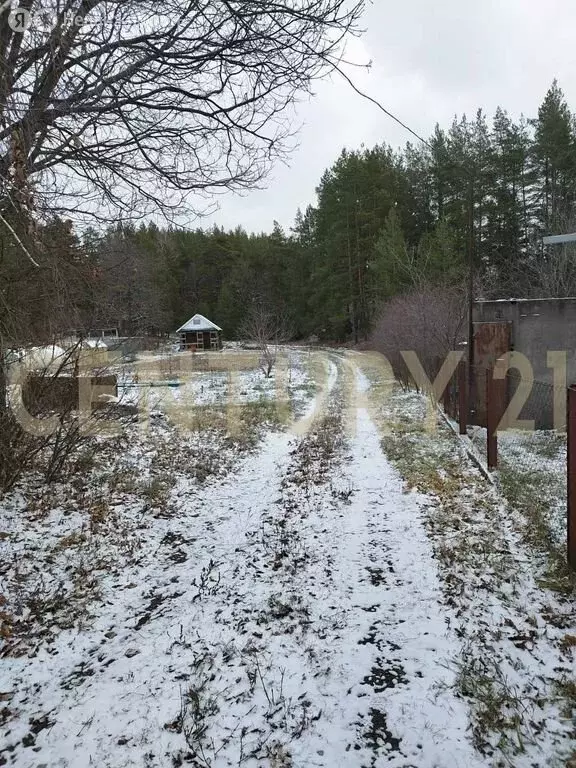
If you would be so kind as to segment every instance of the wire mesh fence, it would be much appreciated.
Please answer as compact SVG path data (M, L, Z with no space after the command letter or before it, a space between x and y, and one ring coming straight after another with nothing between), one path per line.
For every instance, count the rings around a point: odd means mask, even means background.
M569 468L567 457L567 389L548 382L523 380L517 371L508 371L501 375L492 368L473 366L470 370L464 362L452 377L442 399L443 408L447 416L464 427L459 431L468 435L477 453L484 457L489 469L498 469L499 484L507 500L528 517L535 536L543 543L557 548L565 545L567 534L567 492Z

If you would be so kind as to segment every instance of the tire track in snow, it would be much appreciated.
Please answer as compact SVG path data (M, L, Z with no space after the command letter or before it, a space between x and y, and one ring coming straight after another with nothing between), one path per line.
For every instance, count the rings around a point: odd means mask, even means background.
M467 738L468 721L466 705L449 692L454 677L447 669L448 661L458 654L459 645L447 630L438 579L431 549L422 523L419 500L414 494L404 494L402 480L381 452L379 431L364 406L357 411L355 436L351 440L349 465L347 475L354 489L351 504L337 527L333 579L335 584L347 585L340 598L346 609L347 630L339 640L339 652L333 662L334 675L326 687L326 696L337 696L337 686L347 679L353 681L345 693L346 699L339 711L342 730L346 716L350 717L357 736L346 744L334 733L347 756L336 755L324 765L369 766L391 765L405 768L470 767L484 765ZM348 357L358 390L366 391L369 383Z
M435 567L421 522L418 497L402 493L402 481L381 453L378 431L364 407L357 412L355 436L351 436L348 459L311 494L289 490L295 512L304 512L298 533L304 549L314 555L283 576L268 566L261 525L268 512L280 509L293 449L299 443L286 434L272 434L225 482L190 495L182 486L180 516L165 523L158 540L170 532L175 551L188 555L173 559L160 547L157 559L135 574L142 580L140 597L124 584L122 594L108 595L111 605L103 610L87 638L63 634L51 659L45 654L24 663L36 669L23 675L44 681L39 710L54 712L49 728L38 735L39 752L21 765L85 766L91 759L102 766L163 768L167 765L207 765L184 744L194 729L214 742L212 768L231 765L335 768L391 765L404 768L473 768L480 764L466 738L465 706L437 685L452 683L444 663L459 650L448 635L440 603ZM329 398L342 375L364 389L367 383L354 364L330 352L328 384L319 400L331 409ZM57 655L84 666L66 689L57 675ZM269 724L268 732L261 739L261 723Z
M101 765L161 768L182 758L182 736L170 727L182 706L182 698L208 645L226 657L226 645L259 632L259 616L254 607L266 593L257 559L252 557L251 538L258 538L262 517L280 495L282 478L295 439L287 433L270 433L255 453L246 457L236 472L218 485L211 484L201 489L187 481L175 489L179 507L179 516L157 521L157 551L108 585L103 605L89 632L63 632L47 654L42 649L34 659L12 660L13 679L19 692L15 705L31 712L48 713L47 726L39 732L31 764L19 749L11 754L11 763L34 766L38 763L81 768L94 761ZM9 742L18 743L27 733L27 723L15 723ZM328 394L336 381L334 364L329 363ZM316 408L313 400L305 416L311 415Z

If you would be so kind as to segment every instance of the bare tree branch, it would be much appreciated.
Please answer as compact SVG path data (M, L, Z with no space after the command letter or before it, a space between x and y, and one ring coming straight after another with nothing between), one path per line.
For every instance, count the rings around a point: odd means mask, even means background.
M79 214L103 216L103 212L136 216L155 211L176 215L185 212L188 193L208 195L218 190L249 188L259 184L272 161L287 152L293 133L284 113L301 93L310 92L312 81L336 69L345 36L355 31L365 0L248 0L169 0L161 4L146 0L28 0L19 4L33 15L27 32L19 34L4 23L0 37L0 181L5 193L23 196L26 183L32 188L40 209L77 210Z
M288 318L283 313L268 307L261 301L255 301L248 310L244 322L240 328L240 337L257 345L261 354L260 367L266 377L270 379L277 357L278 345L289 341L293 333Z

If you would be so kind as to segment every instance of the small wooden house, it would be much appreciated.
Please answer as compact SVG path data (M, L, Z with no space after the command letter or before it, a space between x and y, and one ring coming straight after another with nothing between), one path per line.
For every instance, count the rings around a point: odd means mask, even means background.
M222 349L222 329L202 315L196 314L192 318L179 328L177 332L180 338L180 349L191 351L217 351Z

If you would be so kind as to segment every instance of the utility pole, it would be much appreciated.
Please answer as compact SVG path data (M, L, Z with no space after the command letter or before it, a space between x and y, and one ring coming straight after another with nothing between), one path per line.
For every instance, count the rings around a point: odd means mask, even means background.
M468 229L468 375L469 409L472 409L474 401L472 389L473 380L474 352L474 326L473 321L474 299L474 184L473 179L470 179L469 188L469 206Z
M349 315L352 327L353 338L357 344L357 320L354 293L354 284L352 262L350 223L350 208L349 203L347 200L346 207L347 250L349 275L350 291L349 297L350 301Z

